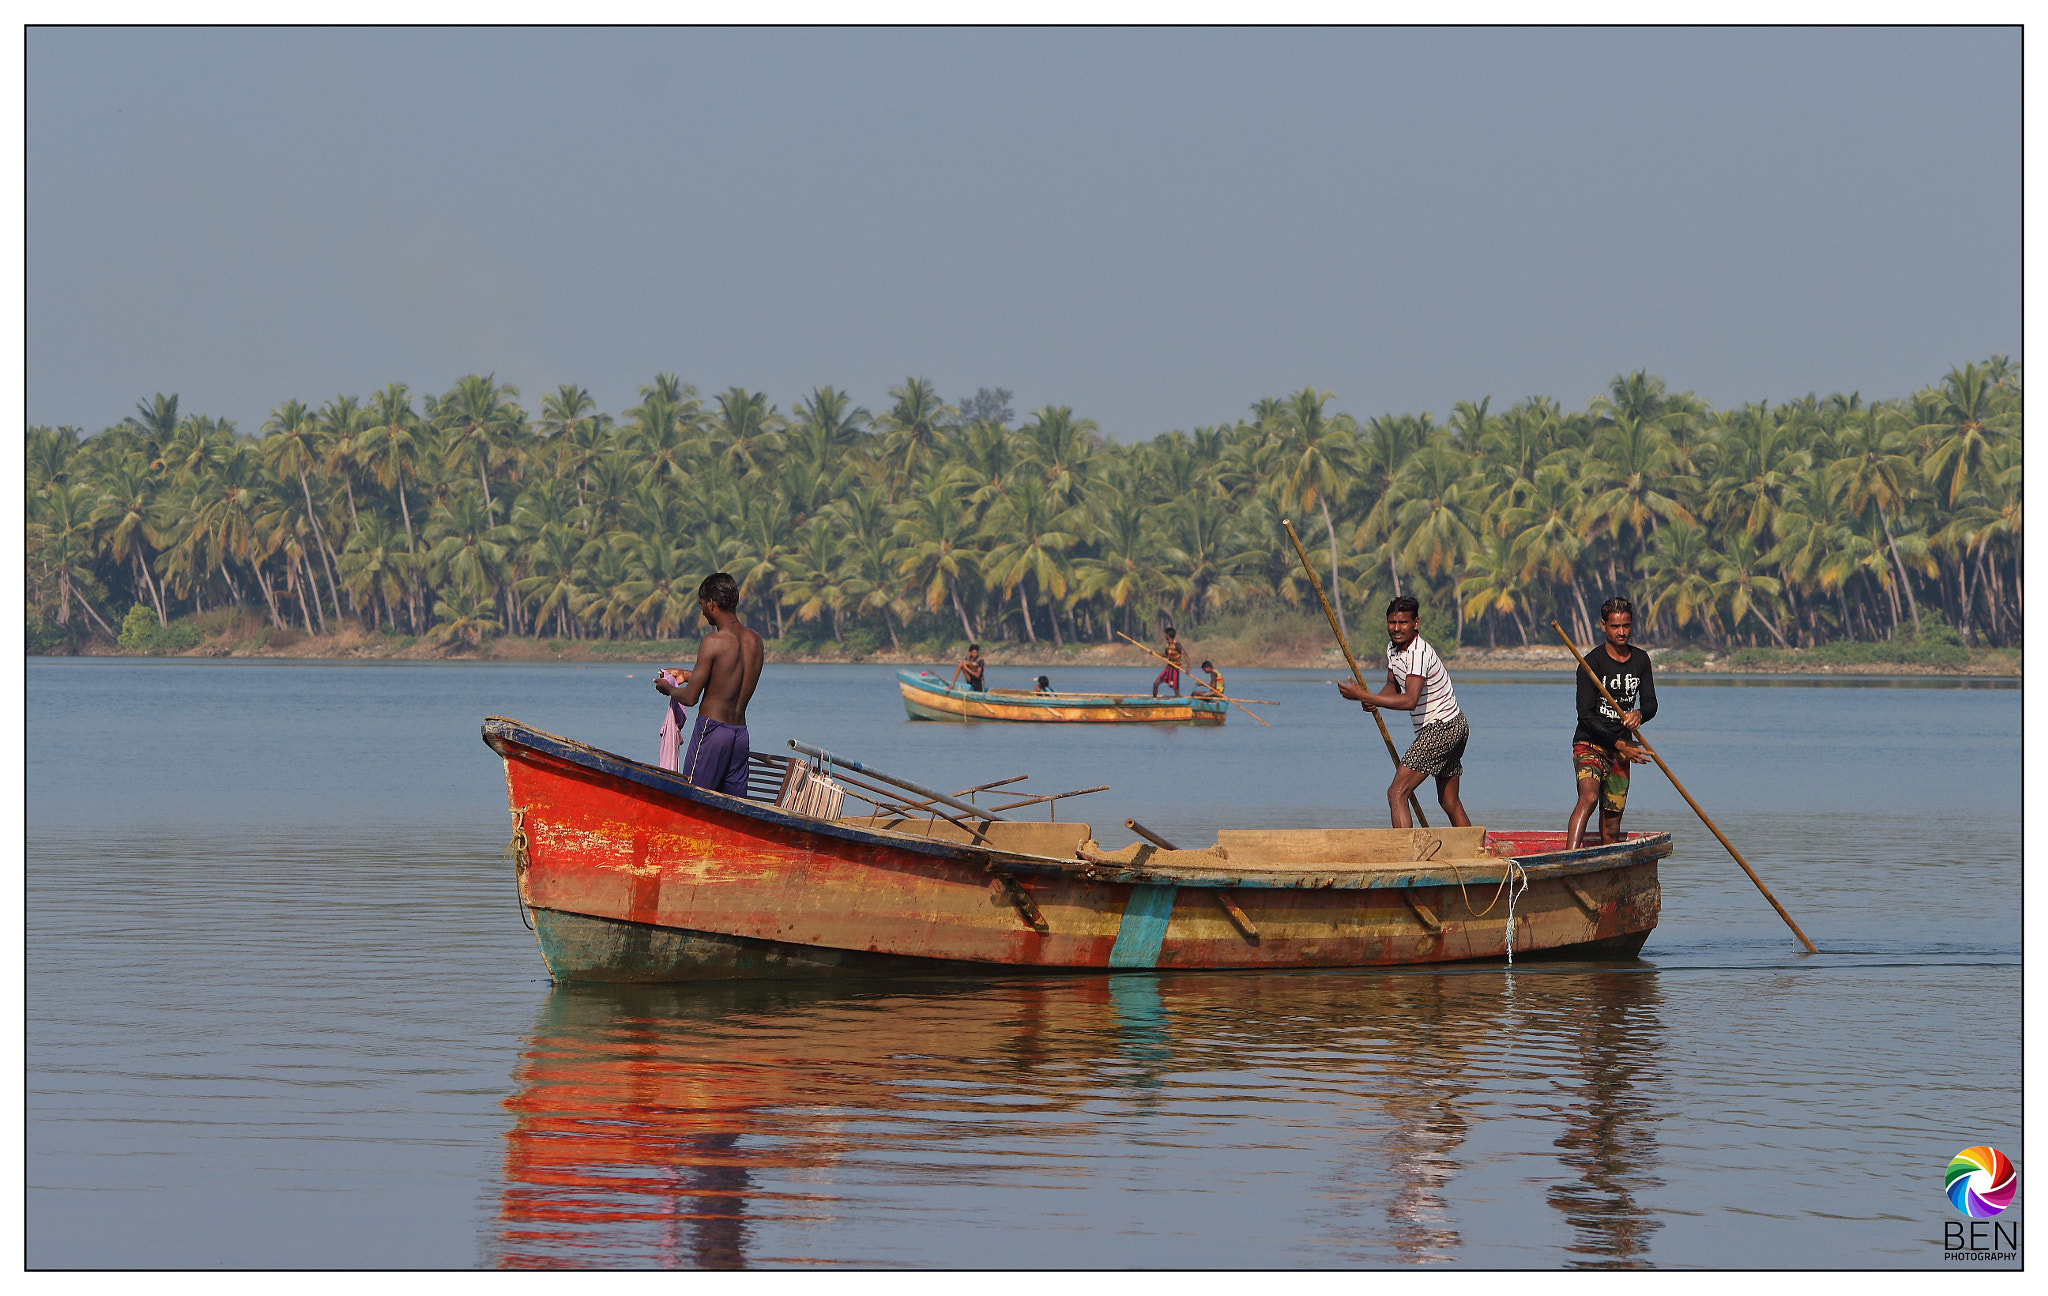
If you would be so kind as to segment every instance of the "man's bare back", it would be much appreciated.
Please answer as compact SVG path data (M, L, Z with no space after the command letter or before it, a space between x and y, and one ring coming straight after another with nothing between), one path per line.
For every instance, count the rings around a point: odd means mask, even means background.
M742 728L746 723L746 709L758 683L764 661L764 645L760 636L745 625L736 612L737 588L729 574L719 572L700 585L698 603L701 616L713 626L702 639L695 663L688 671L664 670L656 676L656 689L687 707L699 707L699 718Z
M686 706L698 706L700 716L724 723L744 726L747 722L746 708L758 684L764 660L764 645L761 636L742 623L736 614L715 608L714 628L703 637L695 664L678 694Z

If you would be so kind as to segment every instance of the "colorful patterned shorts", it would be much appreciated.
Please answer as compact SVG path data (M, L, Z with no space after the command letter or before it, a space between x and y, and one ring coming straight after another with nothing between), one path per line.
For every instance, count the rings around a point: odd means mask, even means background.
M1469 736L1469 727L1463 714L1459 713L1448 720L1427 724L1417 731L1414 741L1401 758L1401 765L1423 774L1445 779L1462 776L1462 759Z
M1603 812L1619 816L1623 813L1629 789L1630 763L1626 757L1595 744L1576 740L1572 745L1572 756L1575 780L1596 779L1600 788L1600 802Z

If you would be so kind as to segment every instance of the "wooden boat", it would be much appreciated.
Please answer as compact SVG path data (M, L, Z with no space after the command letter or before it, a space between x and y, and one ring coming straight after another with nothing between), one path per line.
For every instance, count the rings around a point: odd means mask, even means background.
M1207 850L1169 850L1143 844L1105 851L1085 823L982 820L979 824L904 814L811 818L774 803L794 779L795 758L756 755L747 798L692 787L676 774L493 716L482 737L505 760L518 894L557 981L666 982L700 979L1021 968L1080 970L1382 966L1500 958L1508 953L1511 912L1514 955L1626 956L1638 952L1659 916L1657 860L1671 853L1668 833L1635 834L1617 844L1566 849L1562 833L1457 828L1404 830L1224 830Z
M909 717L919 720L1120 723L1183 723L1222 725L1227 717L1228 705L1219 699L1199 697L1153 698L1142 695L1087 693L1040 694L1027 690L991 690L984 692L954 688L929 671L899 673L899 685Z

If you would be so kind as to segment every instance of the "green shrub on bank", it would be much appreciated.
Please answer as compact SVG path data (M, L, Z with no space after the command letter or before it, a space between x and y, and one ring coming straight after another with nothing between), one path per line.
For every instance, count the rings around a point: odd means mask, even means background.
M1917 633L1908 625L1901 625L1899 635L1880 643L1840 640L1805 649L1742 648L1729 655L1728 663L1736 667L1820 665L1923 665L1946 669L1959 669L1968 666L1971 657L1957 629L1947 624L1938 613L1930 609L1922 612L1922 627Z
M75 655L78 648L78 636L74 629L50 623L38 615L31 615L27 620L25 628L25 650L28 655Z
M153 609L146 604L136 603L124 618L118 637L118 644L123 650L140 655L157 655L187 651L198 646L202 638L200 630L188 621L179 621L166 626L160 624Z

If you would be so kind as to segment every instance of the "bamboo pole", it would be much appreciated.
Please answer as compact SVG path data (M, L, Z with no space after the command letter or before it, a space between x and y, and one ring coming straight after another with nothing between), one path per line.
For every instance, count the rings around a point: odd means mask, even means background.
M1640 729L1633 729L1634 740L1648 753L1700 819L1720 842L1782 919L1810 953L1820 952L1733 845L1692 797L1675 775L1642 735ZM1616 713L1617 717L1626 714L1591 666L1556 621L1549 623ZM1567 843L1567 849L1575 848L1578 843Z
M1303 546L1288 520L1283 519L1283 526L1292 542L1307 576L1322 606L1334 635L1356 682L1363 691L1372 692L1365 682L1347 641ZM1379 710L1362 704L1362 708L1372 713L1389 755L1398 770L1400 758ZM1416 793L1411 790L1408 800L1418 825L1427 829L1429 825Z
M1116 631L1118 635L1182 674L1191 674L1185 666L1174 663L1160 654L1153 652L1150 648L1120 631ZM1232 704L1256 721L1270 728L1270 724L1236 700L1219 693L1213 695Z

